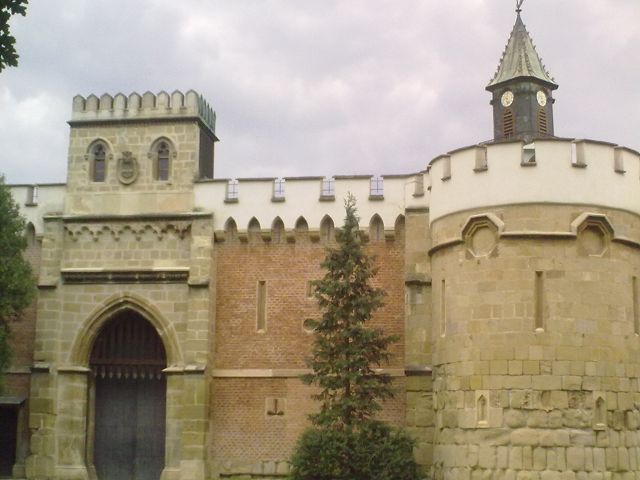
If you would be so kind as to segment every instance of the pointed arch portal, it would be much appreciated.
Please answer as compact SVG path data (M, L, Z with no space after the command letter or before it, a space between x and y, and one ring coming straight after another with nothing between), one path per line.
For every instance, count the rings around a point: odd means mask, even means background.
M139 313L129 308L118 312L102 327L92 347L89 363L95 383L95 418L94 463L99 480L158 480L164 467L165 452L166 378L162 371L167 365L166 354L162 341L155 328Z

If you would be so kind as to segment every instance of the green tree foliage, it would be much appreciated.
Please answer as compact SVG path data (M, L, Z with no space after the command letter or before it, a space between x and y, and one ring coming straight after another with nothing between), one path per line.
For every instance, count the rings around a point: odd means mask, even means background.
M313 372L301 377L305 383L319 387L319 392L312 397L320 402L320 412L310 415L313 426L302 435L292 458L292 478L296 480L359 480L411 480L417 478L416 467L412 454L412 440L404 433L375 420L374 416L381 408L380 402L393 396L390 375L375 372L376 368L388 363L390 356L387 348L398 339L368 325L375 311L382 305L384 291L370 284L376 273L372 258L364 252L359 232L355 198L350 194L345 202L346 216L343 227L336 232L337 247L328 249L326 257L321 265L326 272L323 278L314 283L316 297L323 314L319 321L314 322L315 332L312 354L307 363Z
M2 386L2 376L9 364L10 358L10 351L8 341L9 333L9 322L18 318L21 311L29 305L35 292L34 282L30 265L22 255L26 247L25 230L25 221L20 215L18 207L4 182L4 178L0 176L0 391Z
M28 0L0 0L0 72L7 66L12 66L14 67L18 65L18 55L15 48L15 39L11 34L9 27L9 21L12 15L19 14L25 16Z

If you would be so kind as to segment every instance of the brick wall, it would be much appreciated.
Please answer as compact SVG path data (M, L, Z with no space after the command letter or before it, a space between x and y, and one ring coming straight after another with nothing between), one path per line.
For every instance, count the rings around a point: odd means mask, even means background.
M217 281L216 302L215 368L305 368L304 360L312 342L312 336L302 328L304 318L319 318L320 314L315 298L307 298L307 281L318 279L323 275L320 264L325 255L324 246L320 244L283 244L279 245L259 244L219 243L216 249L216 277ZM370 244L367 248L368 252L377 256L376 265L380 268L373 284L383 288L387 293L384 306L375 315L372 326L385 328L386 333L400 335L400 341L394 344L391 350L394 354L390 367L403 368L404 330L404 308L403 253L401 248L391 242L386 244ZM257 283L260 279L267 282L266 321L266 330L258 333L256 325L256 301Z
M307 297L307 281L320 278L323 274L319 264L325 257L325 244L299 241L295 243L271 245L255 239L247 243L227 242L216 244L216 322L214 368L223 370L246 369L262 369L262 375L274 375L264 369L276 369L281 378L248 378L239 370L234 378L214 378L211 389L211 440L210 457L214 472L225 474L242 474L263 475L286 471L286 462L299 436L308 424L307 417L318 405L310 399L312 389L302 384L295 374L282 372L283 369L303 369L313 338L302 326L304 318L319 318L320 312L315 299ZM369 243L365 250L375 256L379 271L374 283L386 290L385 306L377 312L371 325L384 328L387 333L400 335L401 340L392 346L393 357L389 368L404 368L404 253L401 243ZM397 425L404 425L406 399L404 393L405 380L398 377L393 384L398 393L394 399L386 403L381 418ZM256 317L257 283L260 279L267 281L266 328L264 332L257 332ZM271 416L266 414L265 401L270 397L285 399L284 416Z

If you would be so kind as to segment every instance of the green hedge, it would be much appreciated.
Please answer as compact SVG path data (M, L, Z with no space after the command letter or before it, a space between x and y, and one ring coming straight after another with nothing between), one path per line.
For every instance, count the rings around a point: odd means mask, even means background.
M406 433L373 420L360 429L352 431L339 431L312 427L306 430L299 440L291 462L291 480L416 480L420 478L413 455L413 441Z

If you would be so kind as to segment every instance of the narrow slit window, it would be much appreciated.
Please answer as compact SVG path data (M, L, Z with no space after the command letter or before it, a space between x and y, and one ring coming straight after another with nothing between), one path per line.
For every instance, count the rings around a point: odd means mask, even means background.
M440 304L440 321L441 325L440 328L440 332L441 336L446 336L446 318L447 314L446 307L446 283L445 279L441 280Z
M266 331L266 298L267 294L266 285L266 281L262 280L258 281L257 288L257 328L258 332L262 332Z
M595 419L594 417L596 427L602 427L606 426L606 422L607 412L605 400L604 401L603 397L598 397L595 403Z
M488 415L487 414L487 401L484 395L482 395L478 398L477 405L477 421L479 424L483 424L487 422Z
M534 307L534 313L535 317L534 326L535 330L538 331L544 330L544 272L540 271L536 271L535 274L534 299L535 304Z
M640 335L640 295L638 283L638 277L634 276L632 279L632 300L633 304L632 308L633 310L634 332L636 335Z

